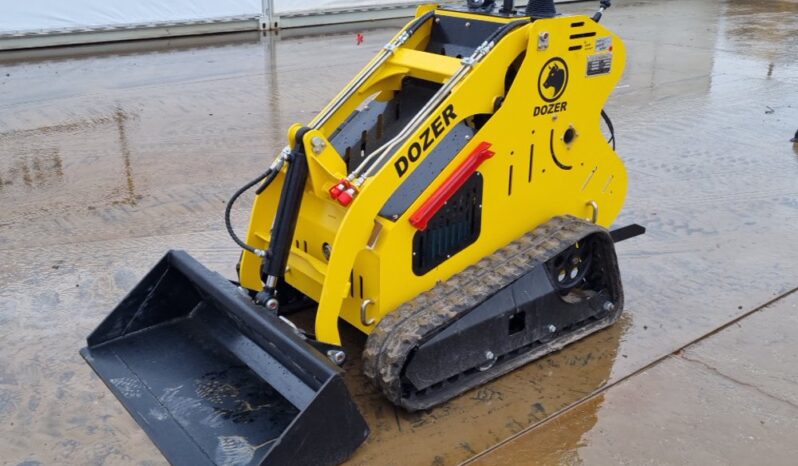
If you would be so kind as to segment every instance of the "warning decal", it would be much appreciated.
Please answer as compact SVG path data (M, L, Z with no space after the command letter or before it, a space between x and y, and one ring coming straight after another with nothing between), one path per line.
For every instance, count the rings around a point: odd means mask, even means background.
M611 35L606 37L598 38L596 40L595 51L600 52L598 51L603 51L610 50L612 45L612 39Z

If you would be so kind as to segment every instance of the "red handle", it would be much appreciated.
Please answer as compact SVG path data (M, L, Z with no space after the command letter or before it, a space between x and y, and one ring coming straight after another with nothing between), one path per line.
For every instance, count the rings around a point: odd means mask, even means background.
M416 228L422 231L426 230L429 221L440 209L463 185L467 180L479 167L483 162L494 155L495 153L489 150L491 144L483 141L474 149L462 163L446 180L418 209L409 219L410 223Z

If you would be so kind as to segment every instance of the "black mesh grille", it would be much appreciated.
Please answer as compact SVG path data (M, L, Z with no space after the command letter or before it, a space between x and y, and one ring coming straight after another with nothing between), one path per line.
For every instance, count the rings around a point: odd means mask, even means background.
M475 242L479 236L481 225L482 183L482 175L477 171L466 182L447 202L428 223L428 228L415 234L413 242L413 272L417 275L423 275L469 245Z

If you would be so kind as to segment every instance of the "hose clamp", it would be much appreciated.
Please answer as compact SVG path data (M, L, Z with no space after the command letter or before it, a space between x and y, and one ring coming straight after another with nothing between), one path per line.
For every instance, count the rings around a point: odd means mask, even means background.
M279 171L282 167L285 162L290 157L291 150L289 146L285 146L280 153L274 160L270 166L270 169L274 171Z

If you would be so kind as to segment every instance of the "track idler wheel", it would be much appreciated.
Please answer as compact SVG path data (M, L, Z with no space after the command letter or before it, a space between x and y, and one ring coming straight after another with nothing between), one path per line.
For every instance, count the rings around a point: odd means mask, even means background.
M554 284L558 290L566 292L577 286L583 282L591 266L593 256L591 247L593 242L589 239L577 242L548 262L547 266L553 278Z

